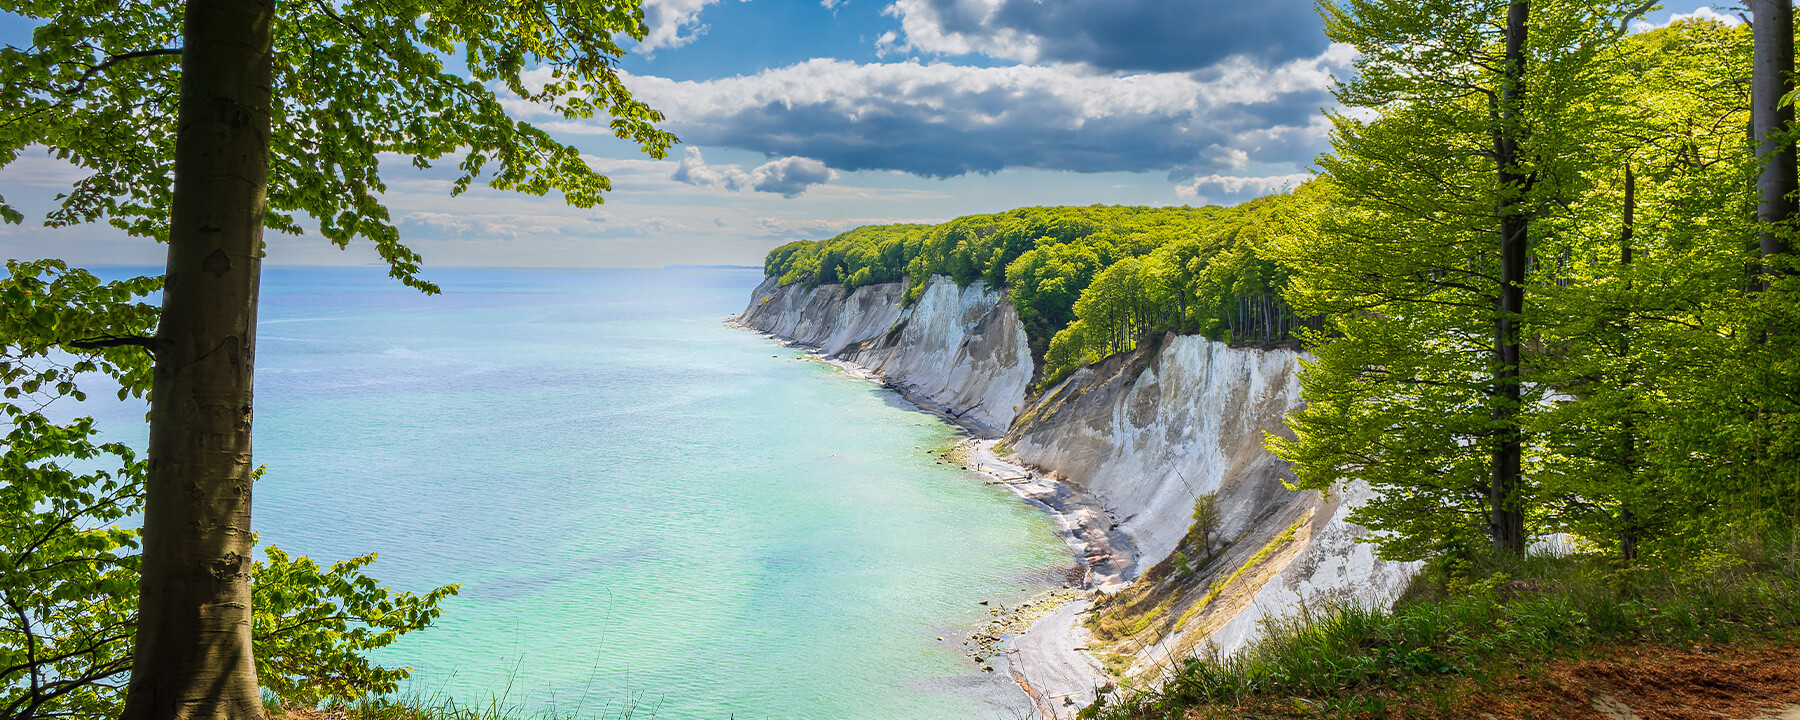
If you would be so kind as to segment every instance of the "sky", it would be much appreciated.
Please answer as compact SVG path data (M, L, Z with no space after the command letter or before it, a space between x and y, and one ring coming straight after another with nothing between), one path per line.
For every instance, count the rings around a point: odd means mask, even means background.
M768 249L795 239L819 240L855 226L896 222L930 222L1033 205L1228 205L1305 181L1315 157L1326 150L1331 79L1348 71L1355 51L1329 42L1309 0L644 0L648 32L620 65L632 92L668 117L664 126L682 140L664 160L654 160L611 136L604 120L569 123L515 99L508 109L577 148L615 187L599 208L571 208L559 200L480 189L451 198L449 173L413 170L403 159L384 163L388 203L407 243L431 266L562 267L661 267L669 265L759 265ZM32 148L0 172L0 193L28 214L24 225L0 225L0 249L11 259L58 257L79 265L161 265L163 247L100 224L54 230L40 225L55 196L79 171ZM298 237L267 235L270 265L364 265L380 262L367 242L340 251L314 233ZM1736 22L1736 9L1693 0L1672 0L1637 23L1639 31L1694 14ZM0 12L0 44L29 45L30 24Z

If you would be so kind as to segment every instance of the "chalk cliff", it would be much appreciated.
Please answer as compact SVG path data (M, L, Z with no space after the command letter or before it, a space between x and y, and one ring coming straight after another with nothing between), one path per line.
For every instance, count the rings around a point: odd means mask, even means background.
M755 289L749 306L737 321L746 326L815 349L827 357L853 363L879 376L918 403L947 414L982 435L997 436L1004 432L1024 403L1034 369L1024 330L1012 305L1000 293L986 292L978 284L960 289L946 277L934 277L914 304L902 308L903 283L868 285L846 293L842 285L825 285L809 290L798 284L782 287L771 277Z
M1127 674L1141 674L1211 644L1231 653L1254 638L1263 618L1293 613L1303 604L1328 600L1388 604L1401 592L1414 566L1380 561L1357 539L1368 531L1345 522L1345 514L1368 494L1359 487L1342 488L1328 495L1286 489L1290 470L1263 447L1264 433L1285 433L1284 416L1299 404L1298 352L1234 347L1192 335L1149 338L1135 351L1108 358L1028 400L1034 370L1022 324L1005 296L937 277L914 304L902 307L904 285L782 287L769 278L756 289L739 323L866 368L925 407L941 411L1012 452L1034 483L1046 482L1056 490L1036 500L1094 527L1071 531L1071 544L1095 567L1095 584L1117 592L1096 600L1094 648L1103 648ZM1055 646L1080 645L1079 614L1067 611L1040 623L1021 641L1020 666L1034 696L1086 702L1098 677L1096 664L1049 657ZM1222 513L1214 550L1186 547L1195 498L1213 492ZM1033 664L1062 669L1034 676Z
M1285 414L1300 405L1298 352L1234 347L1200 337L1168 335L1145 340L1138 349L1082 369L1046 392L1018 418L1002 442L1014 449L1020 462L1080 488L1108 510L1139 553L1128 574L1138 582L1099 603L1101 645L1111 645L1135 673L1213 645L1229 654L1254 638L1263 618L1294 613L1303 602L1346 601L1389 605L1404 588L1415 567L1376 559L1370 546L1355 541L1368 531L1345 520L1345 515L1368 495L1361 487L1341 487L1329 495L1287 489L1291 469L1263 447L1266 433L1287 434ZM1209 554L1184 543L1196 497L1214 492L1221 521L1214 534L1223 544ZM1179 548L1186 551L1185 564L1172 556Z

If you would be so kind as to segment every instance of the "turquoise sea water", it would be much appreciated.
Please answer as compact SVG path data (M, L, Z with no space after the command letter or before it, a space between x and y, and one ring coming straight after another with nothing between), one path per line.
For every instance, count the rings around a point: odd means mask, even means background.
M368 572L401 590L462 583L437 626L400 642L383 660L416 668L411 691L481 705L494 698L598 716L633 698L659 718L893 719L1007 716L990 702L1001 682L982 675L953 645L962 631L987 615L977 600L1009 601L1035 591L1071 561L1043 515L930 454L954 439L954 431L876 386L721 321L742 308L761 273L753 270L575 271L437 270L445 295L427 298L402 288L375 269L272 269L266 272L258 350L256 460L269 468L256 490L256 528L265 542L326 561L377 550L382 558Z

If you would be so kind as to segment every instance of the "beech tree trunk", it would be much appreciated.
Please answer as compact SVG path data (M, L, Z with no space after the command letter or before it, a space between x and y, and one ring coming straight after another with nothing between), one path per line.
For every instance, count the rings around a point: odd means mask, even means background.
M1792 196L1800 182L1796 177L1796 157L1793 139L1776 136L1791 129L1794 118L1793 107L1781 105L1780 100L1794 88L1794 30L1791 0L1749 0L1748 5L1753 17L1752 124L1755 142L1763 164L1757 183L1759 197L1758 218L1766 226L1759 236L1761 253L1765 257L1787 252L1785 239L1767 229L1768 225L1786 223L1795 212ZM1765 262L1764 273L1774 272Z
M1620 505L1620 548L1622 557L1628 564L1638 558L1638 537L1637 520L1634 508L1636 489L1635 465L1636 441L1634 410L1628 409L1622 424L1622 442L1620 464L1620 472L1629 491L1628 499ZM1624 175L1624 190L1620 252L1620 263L1627 271L1633 260L1632 244L1635 231L1635 176L1631 163L1626 163ZM1620 355L1627 363L1627 373L1621 385L1629 388L1635 385L1635 363L1630 360L1630 341L1632 331L1629 313L1622 316ZM1625 288L1631 288L1629 280Z
M159 327L151 409L139 614L124 720L263 719L251 643L251 436L254 341L270 131L272 0L188 0L186 7L166 284Z
M1500 205L1500 288L1495 331L1494 416L1500 431L1493 450L1490 490L1492 538L1497 550L1519 556L1526 550L1521 492L1523 434L1519 422L1521 341L1518 322L1522 316L1527 266L1530 216L1525 195L1529 181L1519 166L1520 113L1525 91L1528 2L1517 0L1509 5L1505 38L1506 50L1504 77L1494 138L1496 162L1503 195Z

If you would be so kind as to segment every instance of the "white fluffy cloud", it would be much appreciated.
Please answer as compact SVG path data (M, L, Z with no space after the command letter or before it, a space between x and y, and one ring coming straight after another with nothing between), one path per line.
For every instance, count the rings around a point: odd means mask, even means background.
M1690 13L1676 13L1671 15L1667 21L1661 24L1654 24L1641 20L1633 23L1632 28L1634 32L1645 32L1669 26L1677 22L1690 20L1715 21L1734 26L1742 23L1742 19L1734 15L1727 15L1707 7L1701 7Z
M1176 195L1186 199L1202 202L1210 200L1204 190L1211 189L1228 196L1241 196L1246 194L1261 195L1277 190L1291 189L1313 178L1309 172L1261 177L1226 176L1215 174L1200 178L1175 186Z
M708 27L700 21L699 16L706 7L721 0L644 0L642 5L648 30L645 37L638 47L639 51L650 52L660 49L677 48L691 42L707 31Z
M668 126L688 143L748 150L773 156L811 158L837 170L897 170L923 176L944 177L1019 167L1079 171L1171 171L1183 177L1245 168L1249 163L1303 163L1322 150L1326 126L1318 110L1328 103L1332 72L1347 69L1354 54L1347 46L1332 46L1321 54L1270 67L1242 57L1222 62L1204 73L1105 74L1073 65L989 67L910 62L864 64L824 58L749 75L684 82L649 75L626 78L635 95L668 115ZM546 121L545 126L568 132L611 133L605 125ZM808 169L797 164L790 169L803 180Z
M905 42L896 42L899 38L888 36L883 51L914 50L929 53L952 55L980 54L1025 62L1037 62L1040 53L1039 38L1012 28L994 27L995 17L1005 0L957 0L948 3L929 0L898 0L884 9L883 15L899 18Z
M765 163L747 172L736 165L708 166L698 148L688 146L670 179L697 186L717 188L735 192L746 190L774 193L790 198L797 197L811 186L828 182L837 174L820 161L803 157L787 157Z

